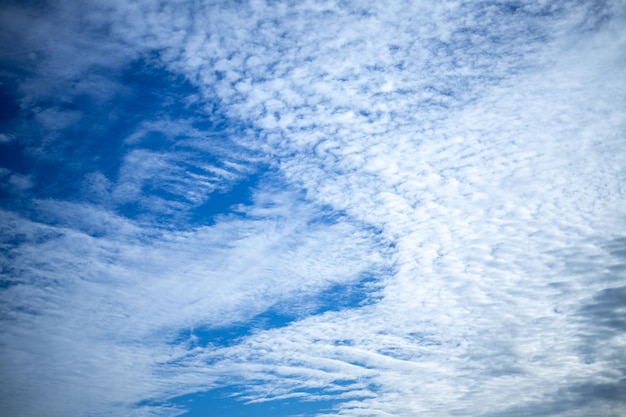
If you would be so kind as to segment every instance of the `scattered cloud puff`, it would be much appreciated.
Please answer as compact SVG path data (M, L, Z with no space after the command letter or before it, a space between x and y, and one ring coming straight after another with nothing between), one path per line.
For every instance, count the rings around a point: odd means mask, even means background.
M64 108L59 102L76 102L77 93L62 95L45 80L48 73L63 86L76 79L98 104L125 90L123 67L139 61L180 76L192 87L180 91L181 109L161 97L163 108L182 116L151 114L117 134L114 169L82 170L80 197L25 198L28 211L3 210L3 316L1 376L9 381L0 393L12 415L177 415L167 400L217 387L234 386L242 402L334 400L335 409L320 415L549 416L621 415L625 379L624 298L626 259L623 229L626 85L624 79L626 24L622 2L422 2L417 4L321 1L224 3L90 2L74 10L65 2L39 10L37 6L4 8L4 14L33 25L27 37L13 24L1 36L18 38L36 58L24 54L10 58L32 72L19 86L22 108L32 112L43 97L55 97L55 103L6 135L38 131L43 140L27 149L40 159L45 139L63 142L68 129L84 120L84 110ZM260 170L269 167L248 201L199 224L184 221L213 197ZM276 307L298 310L290 322L254 329L224 345L200 341L200 332L247 324ZM366 302L320 312L309 306L329 287L355 285L365 273L375 276ZM58 63L92 45L96 46L65 69ZM52 34L52 24L68 21L63 31ZM220 122L237 128L220 130Z

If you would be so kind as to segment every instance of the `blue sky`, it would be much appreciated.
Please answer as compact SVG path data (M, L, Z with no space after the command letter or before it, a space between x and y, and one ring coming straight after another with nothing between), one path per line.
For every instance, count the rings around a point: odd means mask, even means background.
M247 1L3 1L0 10L0 410L13 417L144 416L287 416L622 416L626 396L626 195L626 5L622 0L586 1Z

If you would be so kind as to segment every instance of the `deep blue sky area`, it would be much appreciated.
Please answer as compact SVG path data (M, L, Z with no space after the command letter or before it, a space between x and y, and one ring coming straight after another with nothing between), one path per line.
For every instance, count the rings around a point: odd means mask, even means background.
M171 401L172 404L187 408L189 411L182 415L188 417L252 417L263 416L286 417L312 417L321 412L329 411L339 403L339 401L321 401L301 402L296 398L289 400L278 400L242 405L242 401L232 394L237 392L237 387L233 389L225 390L215 390L208 393L181 397Z
M622 417L626 404L626 187L626 17L624 0L580 1L556 0L439 0L378 2L371 0L245 0L11 1L0 2L0 417L214 417L530 417Z
M53 97L42 98L21 111L15 92L3 92L1 96L3 109L0 123L20 139L0 144L0 166L30 177L33 186L28 191L28 198L46 199L93 200L85 186L86 176L97 171L113 183L118 181L125 155L138 148L144 151L166 153L181 152L196 160L219 164L221 154L212 154L210 141L214 141L214 148L223 151L234 145L228 135L238 135L239 126L218 113L207 113L202 109L208 106L207 102L193 103L186 98L198 93L197 89L181 77L141 59L131 63L118 74L111 74L122 88L104 101L90 94L82 94L60 101ZM133 219L143 218L164 225L185 221L189 226L213 224L215 216L230 213L230 206L250 203L253 191L261 177L256 167L244 176L222 184L200 204L187 205L181 212L155 213L148 217L143 214L151 209L138 201L117 202L110 198L99 202L107 205L121 215ZM138 139L129 141L131 136L144 128L145 123L162 120L175 125L178 119L201 134L205 150L194 148L193 143L184 143L185 133L162 131L157 128L142 133ZM43 113L47 107L59 112L77 112L81 115L77 122L52 130L43 128L37 120L37 114ZM147 193L169 201L180 198L163 187L155 188L146 182L141 188ZM4 187L1 191L4 205L15 206L21 196L9 194ZM193 173L197 168L180 161L182 169ZM213 105L214 110L219 111L219 106ZM7 82L16 84L10 77Z

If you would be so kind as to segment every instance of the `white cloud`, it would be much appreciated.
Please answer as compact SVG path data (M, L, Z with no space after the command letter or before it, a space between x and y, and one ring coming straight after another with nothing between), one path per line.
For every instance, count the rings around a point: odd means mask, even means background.
M161 398L227 384L248 383L244 398L252 402L298 396L345 399L334 415L529 415L533 409L552 415L618 414L604 392L624 379L624 338L605 330L599 318L612 313L616 289L626 285L623 266L624 147L626 95L623 73L625 26L620 2L606 2L602 7L562 2L541 2L476 4L462 1L413 5L323 2L190 6L185 3L159 8L154 2L110 3L111 34L137 50L154 47L170 70L181 73L199 88L207 101L219 102L226 116L256 127L257 138L246 134L241 143L264 154L293 186L304 189L310 205L297 203L292 195L259 191L244 220L226 217L212 227L183 232L147 230L89 206L68 206L69 211L99 220L87 223L60 216L63 226L40 226L4 214L13 230L27 228L27 243L17 247L13 265L28 282L7 289L14 295L6 305L19 321L2 337L31 360L40 356L37 345L45 326L61 330L48 338L58 348L48 360L35 362L49 375L59 376L52 368L79 356L87 361L60 382L47 380L31 388L52 395L52 386L75 387L90 369L109 373L102 379L113 385L123 375L127 384L92 409L103 410L110 400L127 404L146 398ZM222 325L243 321L279 302L315 293L333 283L347 284L377 262L376 249L395 267L378 278L378 302L301 319L286 327L255 332L235 346L186 349L183 345L168 346L159 332L174 336L179 329L203 324ZM136 200L146 180L183 197L187 191L202 196L212 189L211 176L229 177L217 166L193 177L178 164L190 163L187 153L129 152L116 184L105 184L117 201ZM32 367L14 358L6 373L14 376L22 388L37 379ZM314 224L318 205L345 213L347 223ZM103 217L122 234L99 239L87 235ZM203 143L195 133L165 121L143 126L188 135L193 143ZM590 354L588 335L606 335L607 344ZM56 410L79 414L66 395ZM16 309L16 305L43 311L43 320ZM83 385L82 396L89 397L104 387ZM40 276L50 281L50 290L35 284ZM377 241L360 226L381 231ZM82 328L88 329L83 339L72 341ZM93 353L93 341L107 341ZM168 385L155 376L166 374ZM142 130L131 141L141 142Z
M325 368L318 359L337 354L333 344L347 335L367 335L344 360L362 359L377 375L371 378L379 397L344 406L347 415L411 415L422 412L446 415L450 409L484 414L555 396L563 381L597 381L605 364L589 368L576 353L581 329L567 317L554 313L555 303L578 309L586 292L557 293L551 285L562 280L598 292L606 282L586 282L562 262L564 253L581 244L586 257L608 256L596 247L615 230L617 212L624 198L622 161L624 84L619 81L621 71L607 70L618 78L605 77L606 68L620 68L621 43L608 41L623 31L623 20L614 21L597 33L578 35L581 25L595 19L590 9L567 10L558 6L551 18L519 18L492 7L485 9L463 5L460 10L436 10L443 37L411 35L416 55L405 48L395 62L403 69L385 64L380 72L365 48L370 34L379 52L400 40L396 31L377 31L381 17L352 17L343 9L323 16L323 23L307 13L307 24L323 26L325 31L300 29L297 14L277 28L250 32L256 39L283 29L291 40L256 57L255 67L274 68L251 88L255 93L241 99L230 88L230 77L211 82L224 85L216 89L237 116L256 118L288 179L308 190L308 195L382 229L385 237L396 244L397 274L385 279L384 298L372 311L386 319L406 346L417 348L425 344L407 335L427 329L441 346L431 357L416 354L395 367L395 359L377 352L393 345L373 329L371 320L355 329L333 313L323 317L340 328L334 338L322 324L304 321L287 330L276 330L252 347L241 345L241 373L252 381L266 376L265 392L290 383L299 391L315 380L307 370ZM295 358L297 367L276 380L272 373ZM377 92L392 79L398 93L388 98ZM244 79L256 79L252 68L248 77L239 62L229 67ZM403 13L417 26L431 16ZM203 75L213 67L189 65L185 70ZM559 51L577 41L576 53ZM355 309L354 320L373 317ZM267 351L270 347L280 354L255 355L251 352ZM325 340L319 353L312 350L316 340ZM207 54L221 54L220 49L207 48ZM245 27L260 27L263 23L247 23ZM300 99L281 98L285 92ZM265 22L261 15L250 20Z
M309 224L314 211L296 202L287 193L261 196L264 208L244 208L251 220L224 219L214 226L187 232L166 232L141 228L124 219L90 206L48 201L41 202L40 207L60 225L50 226L30 222L7 212L3 212L4 236L16 236L20 241L7 240L4 245L10 256L2 260L11 279L3 295L3 309L12 319L4 328L2 338L5 349L2 373L13 382L2 390L9 409L17 415L36 413L40 415L82 415L87 412L105 412L112 403L128 406L143 399L176 394L197 386L188 379L163 381L158 375L169 368L166 364L188 354L188 341L175 342L179 331L199 327L213 328L244 322L282 300L320 291L333 284L350 284L364 270L378 262L368 247L368 236L347 223L327 224ZM27 398L37 397L42 400L25 404L18 391ZM200 387L208 387L211 379L200 381Z
M11 188L15 189L17 191L23 191L32 188L33 184L31 180L28 176L22 175L15 173L9 177L7 181Z

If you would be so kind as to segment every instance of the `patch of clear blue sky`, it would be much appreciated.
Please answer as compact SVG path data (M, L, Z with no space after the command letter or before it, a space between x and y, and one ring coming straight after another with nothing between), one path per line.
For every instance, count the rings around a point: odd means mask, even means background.
M338 406L340 401L332 400L304 401L300 398L267 401L259 403L247 403L240 398L239 394L246 388L235 386L227 388L222 388L203 393L197 393L174 398L166 403L188 411L181 416L188 417L307 417L312 417L320 413L329 411ZM321 392L311 390L302 392L313 395ZM142 405L160 405L153 403L147 403Z

